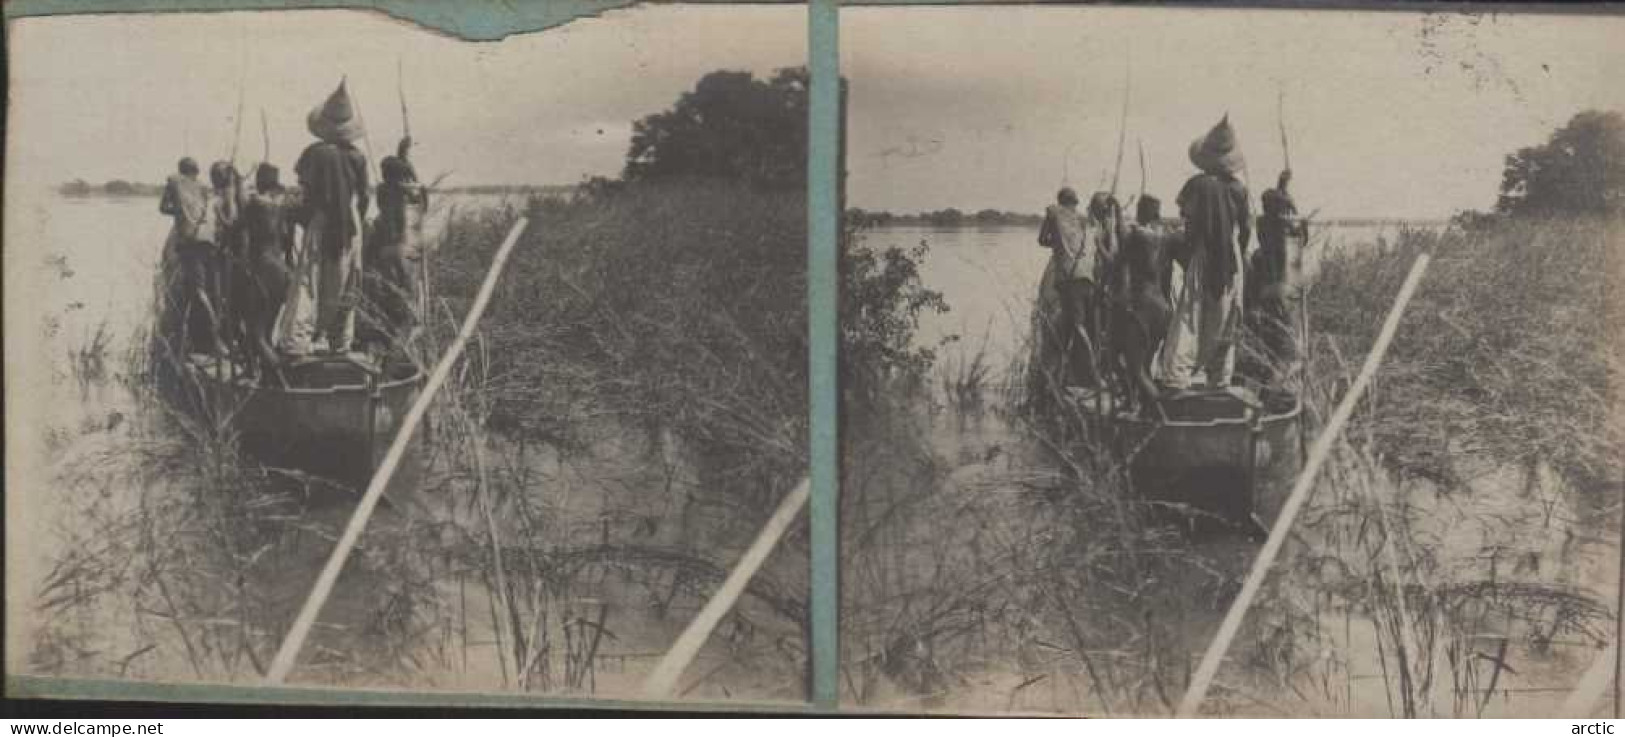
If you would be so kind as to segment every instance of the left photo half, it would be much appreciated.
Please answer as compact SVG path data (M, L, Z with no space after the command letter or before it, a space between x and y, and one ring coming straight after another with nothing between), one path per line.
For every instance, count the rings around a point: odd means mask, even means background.
M805 5L663 5L624 8L495 41L472 41L376 12L331 10L8 17L4 231L6 671L8 695L53 695L52 684L131 684L130 699L234 700L231 689L200 694L190 686L297 687L311 699L332 690L516 695L565 701L799 706L809 694L807 185L809 94Z

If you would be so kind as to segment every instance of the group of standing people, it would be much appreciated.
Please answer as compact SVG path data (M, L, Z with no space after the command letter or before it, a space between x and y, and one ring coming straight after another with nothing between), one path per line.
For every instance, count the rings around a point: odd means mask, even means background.
M407 208L427 206L427 196L408 157L412 139L403 138L396 154L381 161L382 182L375 188L379 214L368 233L367 216L373 195L367 158L355 145L366 135L344 83L308 116L307 127L317 140L305 148L294 167L298 190L284 187L277 167L265 161L254 167L249 187L229 160L212 164L207 185L200 181L197 162L184 157L168 180L158 209L175 220L164 252L166 336L178 337L185 353L232 357L249 376L268 376L289 359L322 354L348 355L357 345L356 308L365 301L371 306L368 332L388 344L412 329L416 286L405 263L409 230Z
M1035 364L1049 390L1062 393L1074 387L1097 393L1111 385L1130 407L1146 408L1166 392L1200 387L1222 389L1231 386L1237 375L1237 347L1247 333L1261 354L1246 359L1243 372L1263 385L1279 382L1278 370L1294 358L1284 294L1287 277L1287 240L1297 226L1295 206L1287 190L1291 171L1283 171L1276 187L1263 193L1263 214L1257 219L1259 247L1244 260L1255 231L1249 193L1240 177L1245 163L1227 116L1209 132L1193 141L1187 153L1199 172L1188 179L1176 198L1182 229L1162 223L1159 199L1145 194L1139 197L1133 222L1124 223L1120 206L1109 192L1096 193L1084 211L1074 190L1064 187L1046 213L1038 241L1053 252L1040 295L1053 297L1055 309L1041 311L1040 351Z

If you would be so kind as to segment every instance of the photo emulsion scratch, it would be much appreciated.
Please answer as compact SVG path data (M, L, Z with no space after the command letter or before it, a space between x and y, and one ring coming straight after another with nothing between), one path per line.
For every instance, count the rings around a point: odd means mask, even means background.
M807 462L806 157L809 85L805 7L656 6L621 10L496 42L468 42L370 12L308 11L36 17L8 21L10 95L5 182L6 500L6 670L9 675L139 682L494 692L560 697L797 704L807 695ZM743 585L723 586L742 558L753 566Z
M876 710L1135 716L1580 717L1609 713L1618 608L1622 411L1616 390L1625 358L1618 299L1625 195L1625 91L1612 79L1623 62L1619 16L1207 8L936 6L843 9L841 51L846 83L843 257L842 702Z

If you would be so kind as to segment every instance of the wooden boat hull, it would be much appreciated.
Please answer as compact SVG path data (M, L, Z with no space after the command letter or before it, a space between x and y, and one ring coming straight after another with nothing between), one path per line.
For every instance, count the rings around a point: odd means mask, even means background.
M332 361L290 370L290 388L262 386L218 376L218 372L194 364L191 372L208 396L207 406L218 408L237 434L240 450L265 466L305 473L357 493L365 489L424 383L421 372L407 363L387 366L382 376L372 376L354 364ZM385 494L394 502L403 502L414 495L423 475L422 439L414 437Z
M1148 500L1179 505L1237 524L1253 523L1267 530L1278 515L1303 462L1304 444L1301 401L1285 393L1262 398L1262 407L1251 407L1236 395L1225 392L1203 392L1186 399L1175 399L1164 405L1169 418L1164 422L1142 417L1107 413L1105 420L1115 450L1131 457L1130 474L1136 493Z

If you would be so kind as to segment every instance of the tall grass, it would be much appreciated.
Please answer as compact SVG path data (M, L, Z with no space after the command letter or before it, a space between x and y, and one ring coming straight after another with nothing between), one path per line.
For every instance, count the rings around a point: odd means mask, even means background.
M773 502L805 473L806 391L804 204L795 193L757 192L717 181L651 185L565 202L545 199L533 205L531 230L520 244L485 328L490 338L494 427L527 438L576 446L596 421L644 428L653 439L675 434L691 451L709 488L695 501L738 523L723 531L733 543L746 538L772 510ZM470 294L491 247L485 239L472 239L470 249L452 249L442 255L446 294ZM693 539L697 548L713 541Z
M1515 674L1561 658L1562 644L1581 652L1606 640L1610 581L1589 580L1567 570L1582 553L1576 539L1605 535L1617 541L1616 514L1597 516L1619 487L1619 425L1607 413L1608 389L1625 363L1609 326L1605 284L1620 262L1616 225L1594 221L1507 221L1476 228L1401 232L1395 241L1330 259L1310 292L1317 340L1310 348L1306 392L1313 405L1327 408L1347 384L1348 368L1366 350L1382 310L1381 295L1391 294L1415 254L1429 252L1435 260L1378 379L1298 528L1304 545L1262 618L1300 634L1299 653L1350 639L1326 627L1293 627L1285 609L1320 620L1329 604L1371 624L1377 658L1346 657L1344 667L1374 662L1381 672L1387 710L1395 716L1482 715L1499 687L1503 696L1528 686L1568 686L1576 675L1558 670L1543 684ZM1348 702L1330 683L1323 679L1323 701ZM1301 658L1285 657L1291 668L1307 667Z
M1550 463L1572 483L1591 491L1617 487L1621 424L1608 390L1625 370L1625 345L1618 340L1617 305L1609 302L1609 286L1621 273L1619 224L1596 220L1504 221L1477 230L1405 231L1388 246L1353 252L1327 262L1310 295L1318 342L1311 354L1317 375L1334 375L1344 357L1359 356L1372 338L1383 307L1373 295L1392 294L1416 253L1434 253L1434 264L1407 317L1406 340L1396 343L1370 409L1357 419L1353 434L1370 437L1386 461L1404 472L1446 481L1467 460L1519 464Z
M416 498L389 500L370 523L302 655L295 679L310 683L630 694L638 675L715 586L780 491L804 474L804 308L799 199L738 192L719 187L664 193L529 204L534 227L512 262L485 324L433 405L422 448L429 471ZM268 469L237 452L229 407L176 406L161 395L186 379L175 354L160 344L130 354L142 416L105 440L69 442L57 465L66 495L61 530L70 538L38 593L42 625L32 660L35 671L175 680L246 681L259 678L343 525L353 493L288 469ZM790 539L702 657L688 693L798 698L803 691L804 536ZM433 250L432 308L407 349L414 361L430 366L450 341L497 244L520 210L499 206L455 211Z
M842 475L843 699L857 706L918 709L1055 711L1124 714L1153 712L1178 694L1174 664L1183 662L1163 633L1185 607L1166 606L1173 592L1158 585L1188 558L1183 539L1150 523L1150 510L1127 493L1124 467L1102 445L1084 441L1082 415L1044 421L1028 413L1024 367L997 367L983 340L978 346L955 342L910 353L890 348L899 358L890 372L857 377L867 392L844 390ZM895 293L933 295L918 280L917 260L930 257L923 247L910 252L908 268L891 269ZM912 323L893 321L876 339L912 336ZM1188 575L1179 595L1212 588L1222 574L1209 581ZM946 308L939 295L921 306ZM846 248L862 253L862 243L850 238Z
M1506 703L1540 703L1577 677L1591 650L1606 640L1608 585L1578 576L1591 530L1601 490L1616 488L1618 432L1606 415L1609 380L1617 380L1620 343L1608 334L1602 287L1620 263L1607 225L1592 223L1510 223L1495 231L1405 232L1392 244L1331 254L1311 292L1313 341L1299 385L1310 426L1340 398L1415 253L1434 253L1434 264L1377 383L1333 457L1216 683L1206 709L1217 714L1464 716L1504 713ZM1165 511L1136 497L1119 456L1082 417L1031 418L1021 351L1004 377L1008 430L988 436L932 423L930 392L903 381L864 411L848 410L843 459L844 698L864 706L992 711L1023 710L1149 715L1170 712L1257 549L1245 538L1197 536L1167 525ZM936 369L940 394L954 407L978 357L948 354ZM1484 472L1525 467L1519 489L1485 486Z
M540 199L527 204L532 225L519 245L456 390L436 425L464 439L450 442L474 467L449 478L479 531L487 586L495 592L494 634L506 643L505 665L521 688L592 688L600 655L605 648L658 647L686 618L667 614L703 600L788 486L805 474L805 302L801 202L791 194L750 192L726 183L698 182L592 191L572 200ZM720 671L750 669L767 692L793 699L801 694L804 612L804 536L794 533L751 587L727 626L731 655L688 686L693 690ZM451 313L472 294L493 246L517 213L491 211L455 221L437 256L437 292ZM789 660L738 645L764 633ZM645 599L650 605L644 617L625 615L625 604Z

